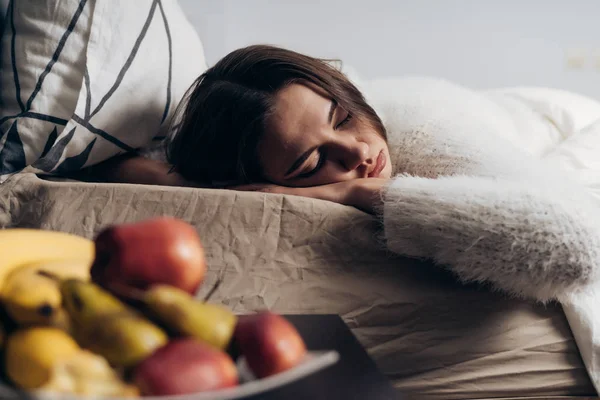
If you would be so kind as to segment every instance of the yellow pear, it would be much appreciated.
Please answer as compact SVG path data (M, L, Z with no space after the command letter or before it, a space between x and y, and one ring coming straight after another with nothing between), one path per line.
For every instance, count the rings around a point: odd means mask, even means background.
M5 353L5 369L8 376L16 385L24 389L33 389L44 385L50 378L53 367L57 363L68 359L80 350L76 341L61 329L50 327L33 327L16 331L7 338Z
M71 317L74 335L82 346L105 357L114 366L131 367L148 356L156 349L167 343L168 337L164 331L143 316L97 285L93 283L74 280L66 280L61 285L61 292L63 296L65 307Z
M39 391L75 394L88 396L109 397L139 397L139 389L133 385L125 383L117 373L109 364L106 359L101 356L85 350L82 350L63 362L56 363L51 372L51 376L48 382L39 388Z
M231 340L236 325L237 317L227 308L219 305L202 302L196 299L184 291L175 287L166 285L155 285L144 293L143 300L150 312L155 315L157 319L169 329L180 335L198 339L220 349L226 348Z

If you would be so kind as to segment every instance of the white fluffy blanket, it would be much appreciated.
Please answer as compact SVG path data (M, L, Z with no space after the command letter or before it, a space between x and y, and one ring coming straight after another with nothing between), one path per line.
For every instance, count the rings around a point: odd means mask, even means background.
M573 174L580 182L592 194L600 210L600 102L567 92L547 89L522 88L491 92L490 95L508 95L521 100L538 113L547 122L548 128L546 132L534 131L520 139L529 146L528 150L534 155L546 160ZM574 293L562 299L563 308L579 348L580 353L596 390L600 393L600 284L596 284L581 292Z
M430 257L441 264L447 264L464 280L490 281L494 287L515 294L542 299L558 299L562 304L585 364L596 389L600 391L600 287L598 273L600 202L600 102L568 92L543 88L513 88L477 92L438 80L423 78L388 79L366 82L345 71L357 84L380 115L388 131L391 154L397 176L388 190L384 216L388 246L393 251L407 256ZM569 268L583 264L571 259L586 258L588 274L585 280L569 279ZM492 236L517 236L524 231L532 237L541 232L543 239L529 246L525 239L492 239ZM556 277L558 273L562 285L553 283L539 289L530 283ZM480 217L488 226L479 239L477 229L473 229ZM551 226L555 217L576 221L572 224ZM544 217L544 226L537 230L536 212ZM515 207L508 212L495 212L506 204ZM531 255L526 268L514 267ZM565 232L564 227L583 227L579 231ZM519 223L519 233L511 227ZM555 243L547 246L549 236ZM555 178L558 188L552 188Z

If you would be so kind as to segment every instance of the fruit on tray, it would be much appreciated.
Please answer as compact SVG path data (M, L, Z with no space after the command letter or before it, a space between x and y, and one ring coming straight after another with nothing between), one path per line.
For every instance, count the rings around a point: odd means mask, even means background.
M70 278L89 279L90 259L73 259L69 260L36 262L18 267L8 273L0 290L0 300L9 316L17 323L21 325L29 325L38 324L60 326L68 325L62 305L62 297L59 286L59 278Z
M61 285L61 289L67 310L72 319L74 334L80 344L94 352L103 356L114 366L127 367L132 367L152 353L156 349L168 342L168 336L164 331L136 311L126 305L106 291L95 284L76 280L66 280Z
M31 229L6 229L0 231L0 283L1 287L7 274L17 267L36 262L46 261L77 260L87 261L90 266L94 258L94 245L93 241L74 235L61 232Z
M30 389L38 388L50 380L52 368L58 363L68 359L78 352L80 348L74 339L65 332L59 329L51 327L34 327L15 331L7 339L5 353L5 367L7 376L21 388Z
M190 338L186 339L175 339L155 352L136 367L133 374L133 381L144 395L175 395L221 389L236 386L238 382L238 377L235 365L231 359L226 353L195 339Z
M0 301L4 307L4 311L17 323L22 325L41 324L56 325L68 330L69 322L65 312L60 307L60 294L56 285L48 276L87 278L94 258L94 245L93 241L74 235L61 232L20 228L0 230Z
M86 281L90 280L90 272L92 261L88 256L84 258L68 258L57 260L45 260L37 261L21 265L21 266L16 269L32 269L40 272L40 274L55 278L64 279L71 278Z
M49 327L34 327L17 330L9 337L6 348L5 365L7 375L15 384L24 389L32 389L66 393L93 395L136 397L140 394L136 386L125 383L103 357L80 348L73 338L60 329Z
M186 292L174 287L165 285L157 285L146 291L143 296L143 301L148 310L164 325L173 332L181 336L193 337L219 349L225 349L229 344L236 326L237 317L225 307L219 305L202 302L194 298Z
M161 217L140 222L113 226L102 231L95 240L96 255L91 272L93 280L103 286L110 288L111 283L145 289L155 284L168 284L179 288L191 294L195 293L203 280L206 270L206 263L203 246L194 227L181 220L169 217Z
M0 348L3 348L5 343L6 337L6 330L4 324L4 323L1 319L0 322Z
M138 388L135 385L125 382L110 365L104 357L83 349L63 361L55 363L51 369L50 378L46 383L37 389L41 391L74 394L104 398L109 397L139 397L140 393Z
M302 361L306 354L306 347L304 342L294 326L282 316L269 312L261 312L256 314L240 317L235 333L235 340L249 367L255 376L262 378L282 372L293 367Z
M101 232L94 242L71 235L53 232L16 229L0 230L0 345L4 359L0 366L11 383L22 389L111 397L136 397L142 395L172 395L217 390L238 385L238 374L233 357L227 351L244 356L254 375L261 378L293 368L305 358L306 347L298 332L285 318L270 312L239 317L223 306L196 299L194 295L204 278L206 267L203 246L194 228L183 221L172 218L156 218L147 221L113 226Z

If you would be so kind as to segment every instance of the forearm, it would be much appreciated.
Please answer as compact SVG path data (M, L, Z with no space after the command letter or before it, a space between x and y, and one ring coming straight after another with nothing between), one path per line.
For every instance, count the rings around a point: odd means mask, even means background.
M90 167L88 173L96 180L107 182L171 186L195 186L190 182L185 180L179 174L170 171L171 166L163 162L134 155L130 154L114 157L97 165Z
M569 186L557 189L498 179L459 176L430 179L405 176L396 178L385 191L383 211L386 241L389 249L399 254L413 257L430 258L449 268L465 281L485 281L513 294L545 300L559 296L566 291L597 279L600 266L600 223L594 205L588 201L587 194Z

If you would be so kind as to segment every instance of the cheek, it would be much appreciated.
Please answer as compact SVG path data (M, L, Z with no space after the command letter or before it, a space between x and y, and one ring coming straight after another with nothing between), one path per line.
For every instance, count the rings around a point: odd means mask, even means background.
M341 173L339 164L330 159L328 159L323 166L318 178L320 180L319 184L323 184L339 182L345 174Z
M341 166L335 162L330 160L327 160L321 169L319 173L312 177L306 180L299 184L299 186L317 186L341 182L344 181L351 180L352 178L347 172L343 170Z
M389 179L392 178L393 167L391 162L390 162L388 158L388 163L382 172L382 176L381 177L385 179Z

